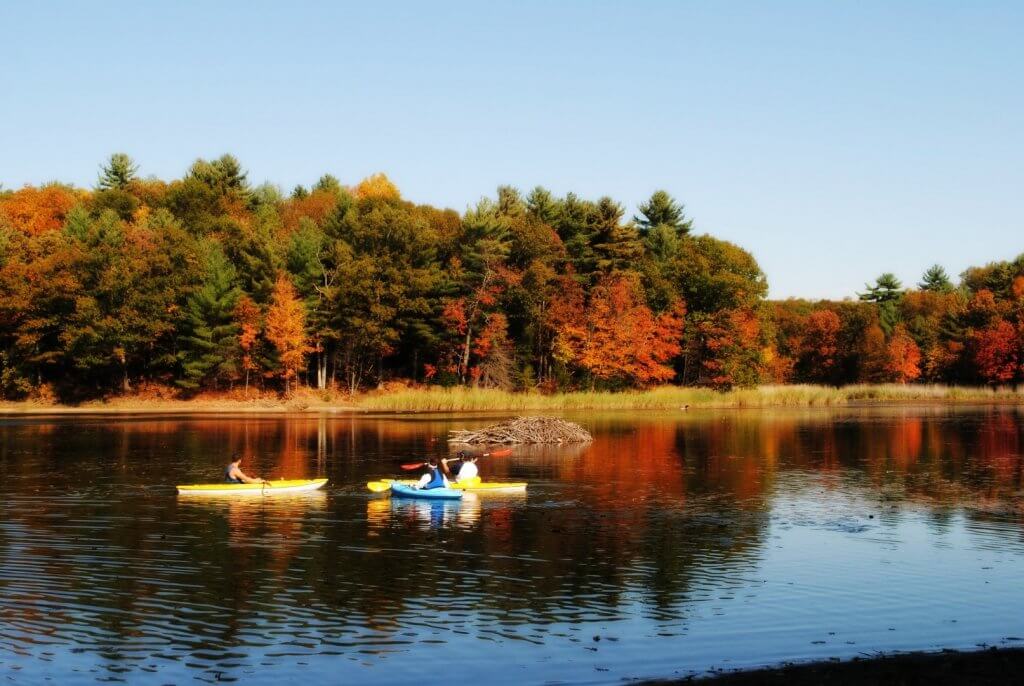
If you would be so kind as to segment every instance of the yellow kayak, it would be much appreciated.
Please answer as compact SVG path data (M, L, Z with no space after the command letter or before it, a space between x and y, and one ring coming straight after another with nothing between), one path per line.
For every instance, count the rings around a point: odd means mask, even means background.
M252 495L274 495L291 494L316 490L322 487L327 483L328 479L287 480L269 481L264 484L251 484L217 483L181 485L176 486L178 493L182 495L203 496Z
M449 488L479 493L483 492L500 493L506 493L525 492L528 482L486 482L478 479L474 479L467 482L452 482ZM389 492L393 483L409 486L416 484L417 480L402 480L382 479L374 481L367 482L367 488L374 492Z

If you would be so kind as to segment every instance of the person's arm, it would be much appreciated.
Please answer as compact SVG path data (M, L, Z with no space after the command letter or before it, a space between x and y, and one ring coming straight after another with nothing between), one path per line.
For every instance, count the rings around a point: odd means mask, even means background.
M265 480L258 478L253 478L246 475L241 469L237 467L232 470L231 475L234 478L238 479L244 483L249 484L255 484L264 483Z
M415 486L415 488L420 489L426 486L431 480L431 476L429 472L421 476L421 477Z
M447 477L451 476L451 472L449 468L447 458L441 458L440 462L442 474L447 480Z

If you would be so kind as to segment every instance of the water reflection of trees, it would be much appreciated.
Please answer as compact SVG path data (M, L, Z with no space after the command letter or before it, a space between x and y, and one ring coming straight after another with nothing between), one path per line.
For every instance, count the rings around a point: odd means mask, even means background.
M1022 474L1020 412L1008 407L965 413L932 408L890 411L862 410L586 417L597 438L588 447L519 449L513 457L480 462L488 477L526 479L533 484L527 497L483 497L460 503L406 503L368 496L360 486L367 478L395 473L395 465L413 455L450 453L444 438L453 423L443 418L396 419L243 417L223 419L27 424L0 429L0 463L4 470L0 618L39 638L73 641L99 651L109 646L209 654L211 664L236 646L259 646L279 631L342 648L380 646L439 609L464 617L450 620L455 629L497 625L510 632L560 623L622 617L638 611L664 623L684 619L693 601L727 591L755 567L764 544L771 505L786 473L803 473L834 490L854 486L895 503L914 501L940 514L958 506L974 518L1020 516ZM331 476L333 492L308 498L192 503L150 487L207 478L233 449L254 454L253 471L277 477Z

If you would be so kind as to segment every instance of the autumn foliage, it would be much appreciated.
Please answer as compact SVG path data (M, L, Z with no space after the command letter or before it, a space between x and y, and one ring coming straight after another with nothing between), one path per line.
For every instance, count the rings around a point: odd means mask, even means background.
M921 374L920 366L921 356L919 348L903 327L897 327L888 344L887 352L888 356L886 370L893 379L901 384L917 379Z
M17 227L29 235L36 235L49 231L56 231L62 227L71 209L85 198L85 194L59 184L51 184L40 187L27 186L6 196L0 195L0 225L5 220L9 225Z
M366 178L357 184L354 190L354 195L359 199L374 199L388 201L396 201L400 199L400 194L398 189L384 173L377 173Z
M266 338L276 349L286 392L289 387L289 382L296 377L298 370L304 366L305 354L310 351L306 338L304 309L288 276L280 274L275 283L269 308L266 317Z
M644 385L672 380L676 371L667 363L680 353L685 307L680 301L658 316L645 304L639 279L636 275L621 274L605 277L591 292L587 307L570 313L564 313L560 322L559 343L567 359L582 366L596 379Z
M993 322L983 329L974 332L972 339L974 350L974 359L981 377L990 384L1006 383L1012 380L1020 374L1020 354L1021 342L1018 330L1010 322L1000 319Z
M557 196L540 186L526 193L506 186L462 212L410 203L383 173L348 186L329 174L287 193L270 184L253 186L240 162L230 155L194 162L178 180L140 179L139 166L125 154L112 155L91 190L57 184L0 191L0 398L59 397L72 400L155 385L191 393L238 388L289 391L299 385L352 391L393 382L523 390L618 389L668 383L726 388L767 383L845 384L859 382L1010 384L1024 382L1024 257L967 269L955 284L939 265L928 269L917 287L905 288L893 274L882 274L854 298L841 301L767 300L768 281L750 252L697 230L679 202L661 190L631 211L608 197Z
M245 388L248 389L250 374L259 370L259 366L256 354L261 330L261 320L262 314L258 305L248 296L242 296L238 301L235 307L234 313L239 332L238 337L238 344L241 355L240 366L244 374Z

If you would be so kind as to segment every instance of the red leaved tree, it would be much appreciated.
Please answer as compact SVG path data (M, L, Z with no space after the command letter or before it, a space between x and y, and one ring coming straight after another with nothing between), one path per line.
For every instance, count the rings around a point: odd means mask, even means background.
M1016 328L1004 319L998 319L985 328L974 332L972 339L974 347L974 359L977 370L981 377L990 384L1006 383L1014 379L1020 366L1020 348Z
M807 317L805 333L801 343L800 356L802 369L807 379L815 381L830 381L834 379L834 373L837 363L838 347L838 335L842 324L837 313L831 310L824 309L814 311Z

